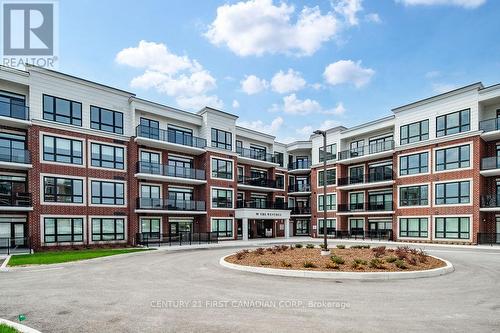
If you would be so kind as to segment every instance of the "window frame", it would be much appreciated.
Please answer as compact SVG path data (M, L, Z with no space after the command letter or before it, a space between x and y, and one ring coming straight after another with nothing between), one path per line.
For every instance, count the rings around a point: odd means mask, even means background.
M60 205L83 206L86 204L85 185L86 187L85 178L79 177L74 177L65 175L45 174L40 174L41 182L41 203L44 205ZM71 180L71 195L58 194L57 191L58 187L57 180ZM54 201L47 200L47 195L46 190L47 186L45 183L46 178L53 179L55 184L50 186L54 187ZM81 195L74 195L75 182L81 182ZM71 202L61 201L57 201L57 197L69 197L69 196L73 197ZM75 202L75 197L81 197L81 202Z
M429 119L425 119L419 121L403 125L400 126L400 145L403 145L415 143L427 140L429 140L429 126L430 122ZM419 133L418 135L410 136L410 126L415 125L418 124L419 128ZM427 125L427 133L422 133L423 125L426 121ZM406 138L403 138L402 132L403 133L403 128L406 128L407 136ZM414 138L418 138L418 140L414 141L410 141ZM406 142L402 141L406 140Z
M404 209L405 208L430 207L431 203L430 192L430 183L423 183L421 184L411 184L399 185L397 189L397 194L398 198L397 202L398 204L398 208ZM419 188L419 193L420 197L421 198L417 199L420 204L415 205L415 204L409 205L411 204L405 205L402 204L403 197L402 196L402 191L403 189L407 189L409 188ZM428 188L427 189L427 197L423 199L421 196L422 188L424 187ZM422 201L426 201L426 203L422 205ZM410 203L411 199L405 199L409 201Z
M337 197L336 192L332 192L334 193L327 193L326 196L327 196L326 205L327 211L337 211ZM325 202L323 193L317 195L317 206L318 212L322 212L324 211L324 207L323 206ZM330 198L335 196L335 200L333 204L332 199L327 199Z
M89 157L90 163L89 168L93 168L109 170L126 171L127 164L126 163L127 159L125 146L121 146L95 141L89 141ZM114 161L108 160L103 160L102 148L103 146L113 148L113 155ZM121 163L116 161L117 150L120 150L121 148L123 161L121 162L122 166L121 168L115 166ZM93 149L94 145L99 146L99 158L94 159L93 154ZM102 166L103 161L109 163L113 163L114 167L113 168L104 166ZM93 165L94 161L100 161L99 165ZM140 158L140 153L139 156Z
M94 105L90 105L90 128L93 129L115 134L124 135L124 112L116 111ZM109 126L113 128L112 130L103 129L102 115L102 111L111 112L113 116L113 125L105 124L103 126ZM117 113L121 115L121 126L117 125L117 121L116 117ZM98 120L93 120L93 114L94 116L93 110L98 110Z
M127 205L127 188L126 181L118 181L107 179L89 179L90 206L102 206L111 207L115 206L124 207ZM114 193L114 197L103 196L103 183L107 183L114 184L113 189ZM117 185L123 185L123 197L116 197L117 189ZM95 195L93 192L93 183L100 183L99 188L99 195ZM113 199L115 203L103 203L103 199ZM117 203L117 200L121 200L119 199L123 199L123 203ZM99 199L99 202L94 202L95 197Z
M127 241L127 221L126 217L109 216L94 216L90 218L90 227L89 225L90 233L90 242L94 243L109 242L118 242ZM103 233L103 224L104 220L113 220L114 222L113 233ZM98 219L100 226L100 232L96 234L94 232L94 221ZM120 219L123 224L123 228L121 233L117 232L117 223ZM114 235L114 239L105 239L102 237L106 235ZM95 235L99 235L101 239L95 239ZM118 234L123 236L121 238L117 238Z
M332 158L328 158L327 161L332 160L336 160L337 158L337 143L333 143L326 146L326 151L327 157L331 157ZM323 147L319 147L318 149L319 155L319 162L323 164L324 160L322 155L326 155L324 154L322 154L323 148Z
M217 233L218 238L234 238L234 220L233 218L221 217L212 217L211 220L210 227L210 231L213 232ZM220 228L220 224L218 224L222 221L225 221L225 228L227 230L221 231ZM214 223L216 223L216 230L214 230ZM227 226L230 226L230 230L228 230Z
M467 108L442 115L436 117L436 136L437 138L445 136L467 132L471 130L471 109ZM447 124L449 123L448 117L455 115L458 114L458 126L454 126L449 128ZM462 124L462 112L468 112L468 124ZM444 125L443 129L439 130L439 125L440 119L444 119ZM450 133L449 132L458 127L458 132ZM462 127L467 127L467 129L462 129ZM441 134L439 133L444 132Z
M42 216L41 217L43 221L43 235L42 240L45 245L54 245L68 243L85 243L85 218L80 216ZM71 233L67 234L59 234L58 231L59 225L57 220L71 220ZM47 220L54 220L54 233L47 233ZM75 221L81 222L81 233L75 233ZM63 240L59 241L57 237L62 237L65 236L71 236L71 240ZM47 241L47 237L54 237L54 241ZM81 236L81 239L75 239L75 236Z
M82 103L77 101L46 94L42 94L42 117L44 120L51 121L67 125L71 125L75 126L82 127L82 116L83 112ZM69 102L70 112L69 116L62 114L57 114L57 100ZM46 98L52 98L52 112L46 112ZM74 116L74 105L80 105L80 117ZM69 123L60 121L57 120L57 117L69 118ZM47 115L52 115L51 119L45 116ZM73 121L76 120L76 123Z
M461 206L468 206L473 204L473 194L471 193L472 187L473 189L472 179L463 179L459 180L455 180L439 182L433 182L433 193L434 195L433 206L438 207ZM446 194L447 190L447 186L452 184L458 184L458 189L457 196L447 197ZM461 195L462 189L462 183L469 183L468 192L468 202L460 202L465 195ZM438 197L438 186L444 185L443 191L444 195L443 197ZM446 200L450 200L454 198L457 198L459 202L457 203L446 203ZM437 203L437 199L445 199L444 203Z
M327 187L332 186L336 186L337 182L336 167L332 168L327 168L326 173L327 171ZM322 169L318 169L317 178L317 186L320 187L324 187L323 182L323 178L322 173L325 171ZM328 175L329 171L331 174L332 170L334 172L333 183L329 183L329 180Z
M472 236L471 227L472 215L449 215L447 216L434 216L434 238L444 240L463 240L470 241ZM457 230L458 237L446 237L447 232L446 227L446 221L451 218L458 218L458 232ZM468 232L461 231L462 219L468 219ZM437 227L438 220L443 220L443 230L442 232L443 236L441 237L438 236L438 233L442 233L440 232ZM469 237L459 237L463 233L467 233ZM452 234L452 231L448 232Z
M472 169L473 149L473 145L470 143L464 143L466 144L461 144L443 147L437 148L439 149L434 149L434 172L437 173L454 171L458 171L466 169ZM447 151L452 149L458 149L458 159L456 162L452 161L448 162L447 159ZM468 160L462 160L462 148L468 147ZM443 151L443 163L439 163L438 158L438 153ZM447 168L447 164L452 164L457 163L459 167L453 168ZM444 168L438 170L438 166L443 166ZM462 166L463 163L467 163L469 165Z
M210 206L212 209L223 210L233 210L235 205L234 198L234 193L235 193L234 189L221 187L211 187L210 190L210 202L211 202ZM225 196L227 202L230 203L229 208L228 206L224 206L220 207L216 203L218 200L218 198L222 198L224 197L215 196L214 198L214 191L218 192L217 193L218 195L219 191L226 191L226 195L228 193L232 194L229 196Z
M40 133L41 141L40 147L41 153L41 162L51 164L57 164L80 167L85 167L85 147L84 140L70 137L62 136L57 136L47 133ZM69 155L63 154L57 152L58 148L58 140L65 140L70 142L70 151ZM47 147L45 144L47 138L52 140L53 153L45 151ZM80 147L80 156L75 155L75 143L79 143ZM62 157L66 157L70 159L70 162L59 161L57 160L58 156ZM53 160L46 159L46 155L53 156ZM80 158L80 163L75 163L74 161Z
M421 151L400 155L398 157L398 177L412 177L422 175L430 174L431 170L431 163L430 159L431 155L431 150ZM410 157L415 155L419 155L419 168L409 168L409 161ZM407 159L407 166L405 170L408 172L408 170L418 169L420 171L416 173L411 173L402 174L402 164L403 166L402 160L403 158ZM427 171L422 171L423 167L421 162L425 160L426 161L426 165ZM425 159L421 157L425 154L427 154L427 158Z
M233 181L234 179L234 160L230 159L221 158L212 156L211 158L210 156L210 175L211 179L216 179L229 181ZM226 164L226 170L227 168L227 163L230 163L231 165L230 177L219 177L219 173L223 173L227 174L229 172L225 171L220 171L218 170L219 164L219 162L225 162ZM214 166L217 166L216 170L214 170Z
M232 132L227 131L212 127L211 130L211 147L212 147L225 150L232 151ZM224 142L220 141L218 141L219 136L219 132L224 133ZM229 134L229 143L227 143L228 136ZM214 132L215 134L215 140L214 137Z
M430 220L429 216L404 216L402 217L398 217L398 225L397 223L398 231L398 238L411 239L430 239L430 233L429 228L430 224ZM410 235L410 232L416 232L409 230L409 222L413 219L418 219L418 228L417 235ZM402 221L406 221L406 232L405 230L406 235L402 235ZM427 227L425 230L422 227L422 221L425 220Z

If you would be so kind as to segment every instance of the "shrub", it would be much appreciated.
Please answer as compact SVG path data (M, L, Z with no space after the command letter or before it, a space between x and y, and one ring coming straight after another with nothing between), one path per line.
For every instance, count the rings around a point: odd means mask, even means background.
M394 261L398 260L398 258L394 256L390 256L384 260L387 262L390 263L396 262Z
M324 244L320 244L319 246L321 249L325 249L325 248Z
M330 257L332 258L330 258L332 262L338 265L344 264L345 262L345 261L342 257L334 255L332 256Z
M339 265L333 262L333 263L328 262L327 264L326 262L325 268L328 269L338 269L340 268Z
M398 258L398 259L402 260L406 258L407 258L407 256L410 252L410 250L408 246L401 246L396 248L395 253Z
M285 261L281 261L281 265L284 267L292 267L292 264L289 262Z
M306 268L316 268L316 265L313 263L309 261L305 261L303 264L303 267Z
M339 244L335 246L339 249L345 249L345 245L341 244Z
M418 263L416 257L412 256L413 257L409 257L407 260L407 262L411 265L416 266Z
M370 249L370 245L362 245L361 248L366 249Z
M314 244L308 244L307 243L306 248L311 249L315 247Z
M298 248L302 248L304 246L302 244L298 243L294 245L296 246L294 247Z
M256 254L259 255L264 255L265 251L265 249L263 248L257 248L255 251Z
M237 260L241 260L246 256L249 251L247 250L241 250L236 253L236 258Z
M367 265L367 261L362 259L357 258L353 260L355 261L354 262L360 265Z
M280 247L282 251L285 251L289 249L290 247L286 245L281 245Z
M364 247L361 245L353 245L349 248L354 249L361 249Z
M260 265L265 265L263 266L271 265L271 262L267 260L262 260L258 263L260 263Z
M385 256L386 247L384 246L379 246L372 249L373 252L375 257L378 258L383 256L384 254Z
M418 260L422 263L426 263L428 259L428 257L426 253L426 252L421 249L418 250L416 256L417 254Z
M382 259L374 258L372 260L371 258L369 265L371 268L382 269L384 268Z
M406 269L407 267L406 263L404 263L406 262L400 259L399 259L394 262L395 266L401 269Z
M271 252L275 250L271 247L264 249L269 252Z

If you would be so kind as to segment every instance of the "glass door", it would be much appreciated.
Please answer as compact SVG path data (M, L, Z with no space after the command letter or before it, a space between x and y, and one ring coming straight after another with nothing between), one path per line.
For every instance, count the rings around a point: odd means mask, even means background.
M160 186L150 185L143 185L145 184L141 185L141 206L144 206L144 208L157 208L161 209L163 205L162 204L160 197Z
M23 223L13 223L12 226L13 226L13 230L14 242L13 242L15 246L24 246L25 244L25 232L24 227L25 229L25 224Z
M296 222L296 235L308 235L309 233L309 227L310 221L305 219L298 219Z
M363 236L364 232L364 219L350 219L349 222L350 227L350 231L351 235L354 235Z

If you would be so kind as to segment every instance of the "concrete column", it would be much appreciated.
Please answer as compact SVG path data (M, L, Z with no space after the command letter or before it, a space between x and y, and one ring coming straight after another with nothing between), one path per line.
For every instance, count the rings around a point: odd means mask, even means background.
M242 238L244 241L248 241L249 237L248 236L248 218L243 218L242 221Z
M289 238L290 236L290 223L288 218L286 218L284 219L285 229L284 227L285 238Z

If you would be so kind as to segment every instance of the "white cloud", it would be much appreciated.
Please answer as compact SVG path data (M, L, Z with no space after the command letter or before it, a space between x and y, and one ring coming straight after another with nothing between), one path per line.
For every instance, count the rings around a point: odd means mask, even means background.
M240 107L240 105L238 101L237 100L233 100L232 105L233 108L235 109Z
M254 121L248 122L250 121L238 121L238 126L262 132L269 134L275 135L279 129L280 129L284 122L284 119L281 117L276 117L270 124L266 124L262 121L260 120Z
M396 0L396 2L401 3L408 6L413 5L425 5L429 6L436 5L442 5L457 6L462 7L468 9L473 9L478 7L486 3L486 0Z
M149 42L142 40L137 47L126 48L117 53L115 60L118 64L130 66L136 68L144 69L144 73L132 79L130 85L135 88L150 89L155 89L159 92L175 98L176 102L180 107L195 110L207 106L221 108L223 104L221 100L215 95L207 95L208 92L216 88L216 79L195 60L190 59L188 56L179 56L171 52L166 45L161 43Z
M309 99L301 100L297 98L295 94L291 94L291 95L283 97L283 112L288 114L301 115L306 115L315 112L319 112L323 110L321 106L317 101Z
M343 16L349 25L358 25L359 21L357 15L357 13L363 10L362 4L362 0L338 0L334 6L335 11Z
M250 0L248 1L241 1L235 4L225 4L217 8L217 14L215 19L210 25L205 35L211 43L218 46L225 45L233 52L240 56L271 54L280 53L302 55L311 55L317 51L323 43L329 41L338 33L340 24L334 14L330 12L323 15L318 7L305 7L295 16L295 6L281 2L275 6L272 0Z
M271 85L273 90L279 93L287 93L299 90L306 86L306 81L302 77L300 73L290 68L287 73L280 71L274 75L271 81Z
M365 20L369 22L376 23L382 23L382 21L380 17L377 13L370 13L366 15L365 16Z
M251 95L256 94L264 90L268 87L268 83L267 81L263 79L259 79L257 76L253 75L249 75L245 77L245 79L240 82L241 84L241 88L246 94Z
M311 135L312 135L314 131L318 129L323 130L327 130L340 125L339 121L333 120L325 120L318 126L320 127L314 127L310 125L307 125L303 127L299 128L298 128L294 131L303 139L307 138Z
M434 92L439 94L444 93L455 89L458 87L454 84L442 83L433 83L432 86L432 88Z
M354 62L351 60L341 60L334 63L328 65L325 69L323 75L327 83L332 85L336 85L346 83L350 83L354 84L357 88L361 87L369 83L372 77L375 73L374 69L366 68L361 67L361 61Z
M434 70L432 71L430 71L425 74L425 78L429 79L433 79L438 77L442 75L441 74L440 71Z

